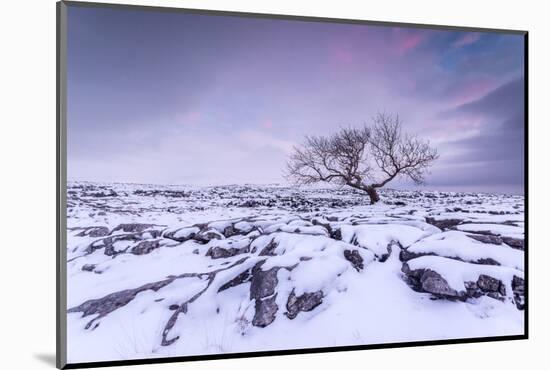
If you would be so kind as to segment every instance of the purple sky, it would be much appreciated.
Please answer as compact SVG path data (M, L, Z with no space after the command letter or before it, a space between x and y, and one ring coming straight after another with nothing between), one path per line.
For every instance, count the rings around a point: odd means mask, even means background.
M440 158L427 178L429 188L448 190L472 190L523 193L523 122L523 36L375 26L201 15L117 9L68 7L68 179L75 180L184 184L270 183L283 182L282 173L288 152L306 134L327 135L342 126L362 125L378 112L399 113L406 131L427 138L439 150ZM395 187L409 187L407 182L391 183Z

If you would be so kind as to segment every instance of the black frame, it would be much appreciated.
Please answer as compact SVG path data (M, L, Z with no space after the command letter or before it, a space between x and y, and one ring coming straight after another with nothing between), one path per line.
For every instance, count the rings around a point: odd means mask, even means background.
M492 342L529 339L528 259L529 248L528 237L529 231L528 214L529 205L528 196L528 52L528 31L469 27L361 20L320 17L196 9L74 1L62 1L56 3L57 50L56 77L56 120L57 124L56 149L56 298L56 366L60 369L72 369L196 361L303 354L411 347L471 343ZM524 195L525 227L524 244L525 282L524 335L517 335L451 339L345 346L311 348L219 354L200 355L128 360L104 361L67 364L66 359L66 237L66 161L67 157L66 148L66 106L67 102L66 87L67 6L80 7L93 7L155 11L222 16L244 17L352 24L358 24L395 27L514 34L524 36Z

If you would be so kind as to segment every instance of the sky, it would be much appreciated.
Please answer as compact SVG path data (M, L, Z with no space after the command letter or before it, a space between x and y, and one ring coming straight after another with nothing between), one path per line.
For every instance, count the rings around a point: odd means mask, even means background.
M343 127L357 127L369 123L378 112L400 115L404 131L430 141L441 155L426 178L428 189L524 193L524 83L523 36L514 34L465 32L414 28L174 13L128 9L68 7L67 87L68 91L68 179L89 181L211 185L242 183L284 183L283 170L292 146L301 144L305 135L328 135ZM414 186L406 181L396 181L388 186L409 188Z

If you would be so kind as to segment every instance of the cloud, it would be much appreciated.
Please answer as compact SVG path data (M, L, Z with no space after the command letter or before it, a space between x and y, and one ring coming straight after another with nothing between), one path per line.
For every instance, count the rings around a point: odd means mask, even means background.
M398 41L396 47L398 54L402 55L407 53L415 49L424 39L422 34L418 33L407 33Z
M524 82L523 78L518 78L499 87L479 99L475 101L464 104L450 111L448 114L453 115L472 115L481 114L488 117L506 119L520 112L523 114L524 104Z
M481 38L481 34L479 33L466 33L466 34L459 38L454 42L452 44L453 47L457 48L465 46L472 44L476 42Z
M503 184L516 186L516 190L522 190L524 183L524 141L525 137L524 96L524 80L521 78L505 84L492 91L479 99L442 113L440 117L450 120L475 120L482 123L476 125L477 133L471 137L447 142L444 150L452 154L445 157L432 178L433 184L463 184L476 182L480 184L495 185Z

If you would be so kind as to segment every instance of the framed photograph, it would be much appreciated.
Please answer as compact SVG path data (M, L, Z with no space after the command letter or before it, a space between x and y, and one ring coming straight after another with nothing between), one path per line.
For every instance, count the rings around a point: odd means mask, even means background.
M527 339L527 329L527 45L527 31L410 24L373 21L62 1L57 4L58 47L57 74L58 149L57 223L57 363L59 368L89 367L504 340Z

